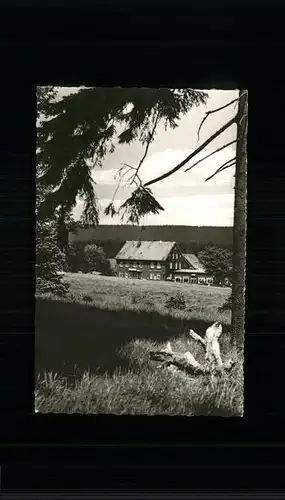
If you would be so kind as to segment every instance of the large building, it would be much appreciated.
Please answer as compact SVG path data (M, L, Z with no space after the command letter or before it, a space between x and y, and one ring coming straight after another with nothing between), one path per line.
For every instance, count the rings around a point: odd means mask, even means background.
M164 241L127 241L123 246L116 256L116 276L124 278L129 278L153 280L170 280L178 282L205 284L213 284L213 278L207 274L204 268L197 257L193 254L183 254L176 242Z

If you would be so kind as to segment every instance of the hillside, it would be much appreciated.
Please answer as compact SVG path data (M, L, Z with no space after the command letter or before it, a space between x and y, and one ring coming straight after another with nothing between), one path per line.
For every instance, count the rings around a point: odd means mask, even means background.
M118 241L122 242L128 240L136 240L141 239L150 241L154 240L171 241L175 241L179 244L185 243L186 244L200 247L210 243L223 247L231 248L233 239L233 227L209 227L203 226L199 227L183 226L143 226L121 225L100 225L95 228L79 229L77 234L69 234L69 242L80 241L80 242L101 241Z

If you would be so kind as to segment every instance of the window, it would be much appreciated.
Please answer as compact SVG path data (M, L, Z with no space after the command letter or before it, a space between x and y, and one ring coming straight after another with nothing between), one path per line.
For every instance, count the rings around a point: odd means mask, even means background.
M175 268L177 271L178 267L178 262L175 262Z
M154 269L155 265L154 266L154 262L151 262L150 264L150 268Z
M180 263L179 261L179 269L181 269L182 265L181 261Z
M170 262L169 267L172 271L173 265L173 263L171 262Z
M152 281L154 278L154 274L152 273L150 273L150 277L149 277Z
M120 261L119 264L120 267L123 267L123 261Z
M139 262L139 267L142 268L143 268L143 262Z
M189 283L189 278L184 277L183 280L184 283Z
M123 273L121 272L119 272L119 277L123 278L121 277L123 277Z
M157 273L156 275L156 279L159 280L161 279L161 277L160 273Z
M161 264L162 263L158 262L156 264L157 269L161 269Z
M125 278L128 278L129 276L127 272L125 272Z

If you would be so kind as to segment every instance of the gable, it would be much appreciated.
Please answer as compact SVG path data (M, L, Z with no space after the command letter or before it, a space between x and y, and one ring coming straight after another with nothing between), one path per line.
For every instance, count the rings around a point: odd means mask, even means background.
M172 248L167 257L169 259L173 260L177 260L176 256L178 255L178 258L184 260L185 260L183 255L177 243L175 243Z

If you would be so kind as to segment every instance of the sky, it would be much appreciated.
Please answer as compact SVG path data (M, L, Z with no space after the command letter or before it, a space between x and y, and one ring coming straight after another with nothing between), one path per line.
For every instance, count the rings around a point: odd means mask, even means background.
M141 220L141 225L178 225L201 226L233 226L234 198L234 167L227 169L216 176L211 180L205 182L206 178L212 174L224 163L235 156L235 144L228 147L208 158L188 172L184 170L198 160L212 152L216 149L236 139L236 124L232 126L220 136L191 162L170 177L150 186L154 196L165 210L157 215L148 215ZM156 137L149 149L148 155L140 170L140 175L143 181L148 181L172 168L186 157L230 119L235 115L237 109L234 104L220 111L209 116L204 124L198 142L197 133L199 126L207 111L218 108L238 97L238 90L229 91L213 89L204 91L210 95L206 105L193 108L181 119L177 128L165 131L163 125L158 126ZM106 216L102 213L105 207L110 203L118 182L118 171L124 162L134 166L138 164L144 153L144 147L137 141L129 145L117 145L114 154L107 155L102 168L95 168L93 172L93 178L96 183L95 187L101 209L100 224L124 224L119 216L114 217ZM114 204L117 208L129 197L135 186L127 187L122 185L115 196ZM74 210L74 218L78 220L82 212L83 202L79 200ZM77 88L60 88L60 96L66 95Z

